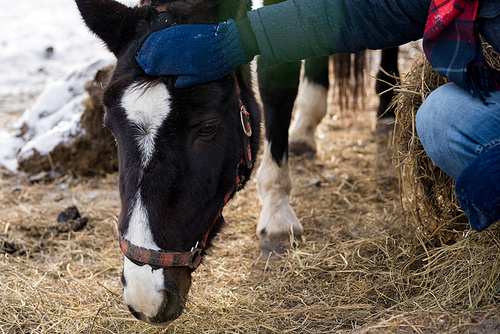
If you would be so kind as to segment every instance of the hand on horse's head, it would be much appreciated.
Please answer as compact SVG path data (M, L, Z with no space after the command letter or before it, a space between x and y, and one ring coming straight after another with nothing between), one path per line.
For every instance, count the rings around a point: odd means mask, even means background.
M143 44L136 59L138 63L147 74L152 76L179 75L175 85L176 88L186 88L191 86L216 80L230 73L238 66L248 63L251 59L247 58L239 37L235 22L232 20L215 25L203 24L174 26L152 33Z

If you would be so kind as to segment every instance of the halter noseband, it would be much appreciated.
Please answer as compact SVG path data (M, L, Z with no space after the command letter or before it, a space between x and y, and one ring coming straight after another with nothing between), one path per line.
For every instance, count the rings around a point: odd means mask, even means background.
M250 139L252 132L250 115L242 101L241 96L241 91L236 76L235 78L239 106L238 107L242 126L245 137L244 144L242 148L243 156L238 167L235 185L225 196L222 204L211 226L201 241L197 242L195 246L188 252L153 250L134 245L125 239L121 233L119 233L119 241L120 247L123 253L130 261L139 266L150 265L153 269L157 269L175 267L188 267L195 270L201 262L203 250L206 246L209 234L219 218L225 205L229 200L234 192L240 189L245 178L243 174L244 168L251 169L253 164L250 143Z

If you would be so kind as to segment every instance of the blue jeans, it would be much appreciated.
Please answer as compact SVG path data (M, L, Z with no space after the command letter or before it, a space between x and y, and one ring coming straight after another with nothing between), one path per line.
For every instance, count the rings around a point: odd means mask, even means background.
M488 100L489 104L485 104L479 97L473 98L471 93L465 91L453 83L449 83L434 90L427 98L418 110L416 118L416 127L418 135L426 152L434 163L456 180L465 167L475 159L483 151L500 145L500 91L493 92Z

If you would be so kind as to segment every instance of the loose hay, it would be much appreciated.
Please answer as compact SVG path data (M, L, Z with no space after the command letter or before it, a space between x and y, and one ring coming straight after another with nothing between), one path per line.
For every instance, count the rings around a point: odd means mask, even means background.
M478 333L491 333L498 329L499 317L500 234L498 230L489 230L482 233L455 231L454 243L439 245L419 242L407 227L408 217L403 216L399 194L398 171L391 161L390 152L384 141L373 136L370 126L375 117L373 112L360 112L345 118L329 118L322 123L319 133L321 147L315 159L292 158L293 183L292 205L305 228L305 236L298 247L272 262L259 259L258 241L255 233L259 212L256 187L252 181L224 210L227 225L213 249L196 272L185 313L166 329L158 329L137 321L131 316L122 301L121 282L122 256L118 246L115 225L120 209L116 174L92 178L65 177L50 183L31 184L28 180L17 176L3 177L0 181L0 238L28 249L29 254L0 254L0 332L5 333L388 333L461 333L474 330ZM90 219L82 231L60 233L49 228L63 208L76 205L82 214Z

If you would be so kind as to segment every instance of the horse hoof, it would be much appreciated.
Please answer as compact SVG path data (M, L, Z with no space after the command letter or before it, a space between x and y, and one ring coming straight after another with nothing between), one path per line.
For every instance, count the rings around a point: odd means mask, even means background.
M276 254L282 254L289 250L291 246L290 241L290 236L287 232L283 234L280 234L268 236L266 235L260 237L260 242L261 256L265 259L272 258Z
M316 153L316 148L312 147L312 146L305 142L290 142L289 145L289 153L290 155L307 157L313 157Z

